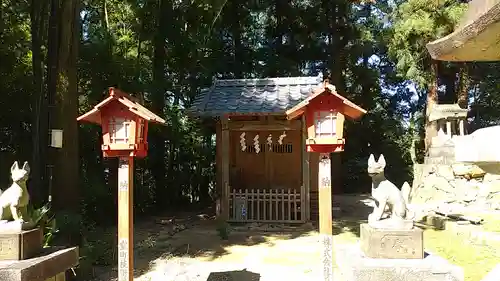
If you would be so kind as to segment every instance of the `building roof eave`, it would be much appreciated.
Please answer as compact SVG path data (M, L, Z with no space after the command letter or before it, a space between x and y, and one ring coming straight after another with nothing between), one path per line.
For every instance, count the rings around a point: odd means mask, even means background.
M426 47L431 57L436 60L449 61L496 61L500 60L500 25L500 0L474 0L469 3L469 6L460 26L452 33L427 44Z

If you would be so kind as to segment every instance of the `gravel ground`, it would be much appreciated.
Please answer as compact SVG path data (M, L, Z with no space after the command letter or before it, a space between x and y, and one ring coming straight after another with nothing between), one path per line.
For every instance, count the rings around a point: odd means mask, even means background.
M306 270L285 266L258 264L260 263L248 264L237 264L225 262L201 262L186 258L175 258L161 263L156 266L155 270L135 280L144 281L219 281L225 280L230 281L264 281L287 280L295 281L312 280L321 280L321 268ZM333 279L339 281L338 277Z
M144 281L215 281L224 280L245 281L256 280L260 281L281 280L299 281L310 280L322 280L322 244L319 237L310 223L296 227L270 224L249 224L232 226L229 240L221 241L214 221L210 219L199 219L194 223L187 223L179 217L171 218L166 216L150 220L137 225L134 232L135 242L135 280ZM359 223L351 217L364 217L371 208L366 206L365 197L348 196L344 201L350 201L344 204L335 203L335 215L348 214L351 219L346 221L335 219L334 244L348 242L355 238ZM92 281L116 281L117 271L115 266L103 268L95 267ZM337 274L334 269L334 281L341 281ZM180 228L175 225L185 226Z

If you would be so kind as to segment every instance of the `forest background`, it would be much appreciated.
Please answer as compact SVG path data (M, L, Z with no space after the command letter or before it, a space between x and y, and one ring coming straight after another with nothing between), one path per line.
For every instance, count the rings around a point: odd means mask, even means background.
M211 204L214 184L215 132L204 120L188 117L186 110L203 87L209 87L214 78L253 78L316 75L321 72L341 93L369 112L360 122L348 122L345 129L348 141L342 156L342 192L366 192L370 185L365 171L367 155L383 153L388 161L387 174L397 185L412 180L412 164L422 161L428 137L436 132L426 121L426 109L436 103L459 103L461 107L470 109L468 131L498 123L500 112L500 68L497 63L452 63L432 61L425 48L426 43L452 32L466 8L466 1L450 0L381 0L375 1L321 0L44 0L0 0L0 183L3 190L9 183L8 169L14 160L29 161L32 168L30 193L36 207L45 204L51 193L51 210L56 214L60 231L67 234L67 242L89 238L94 229L116 224L117 159L103 159L99 149L100 131L97 126L77 124L76 117L100 101L112 85L134 94L155 112L167 120L167 126L151 128L149 138L151 155L136 163L135 211L138 216ZM48 132L50 128L64 129L63 149L48 148Z

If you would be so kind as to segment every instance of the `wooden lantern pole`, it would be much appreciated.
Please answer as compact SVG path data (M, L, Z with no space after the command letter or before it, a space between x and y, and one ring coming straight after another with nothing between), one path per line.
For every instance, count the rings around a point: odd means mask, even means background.
M165 120L158 116L144 107L127 94L115 88L109 88L109 97L102 101L91 110L77 118L77 121L84 121L97 124L102 127L103 135L103 144L101 148L103 151L103 157L118 157L119 162L118 171L118 244L118 281L132 281L134 276L133 251L133 187L134 159L133 155L144 158L147 154L147 142L146 142L148 127L147 121L165 125ZM131 122L129 136L134 136L125 142L117 142L113 139L116 134L115 128L110 128L109 124L114 116L119 117L124 117ZM134 104L133 108L129 104Z
M133 176L134 168L133 164L134 160L133 157L119 157L118 176L118 281L133 281L133 256L134 258L133 249Z
M343 151L344 145L343 131L344 115L354 119L360 118L366 111L348 100L337 93L334 85L329 84L327 79L325 79L322 87L316 89L304 100L293 107L286 111L287 119L291 120L301 116L305 116L307 131L306 147L309 152L320 152L320 156L318 178L319 202L319 228L323 246L323 280L333 280L333 241L332 208L331 168L330 153ZM324 112L328 111L331 118L330 122L335 122L335 127L331 127L332 131L330 137L321 140L322 137L315 134L317 129L316 124L317 122L315 114L318 112ZM333 119L332 109L336 110L335 121ZM339 102L343 105L339 107Z
M322 260L323 266L323 281L329 281L333 280L333 261L332 257L333 253L332 212L331 175L331 170L330 153L320 153L319 170L318 174L319 192L319 228L323 246Z

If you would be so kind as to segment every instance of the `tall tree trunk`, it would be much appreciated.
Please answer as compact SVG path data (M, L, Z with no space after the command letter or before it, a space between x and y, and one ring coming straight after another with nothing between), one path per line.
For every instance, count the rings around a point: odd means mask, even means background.
M334 85L339 93L345 94L345 80L343 74L347 66L346 63L346 54L345 49L349 39L349 28L347 18L350 5L347 1L326 1L322 3L325 10L328 26L328 32L331 46L326 51L328 55L327 65L330 79L330 83ZM342 159L342 155L339 153L330 153L332 183L334 183L332 189L334 193L342 193Z
M55 125L54 119L56 118L55 113L55 109L56 103L55 99L57 90L58 64L59 42L59 6L60 4L58 0L50 0L50 10L48 39L47 73L47 102L47 125L45 133L45 138L48 138L49 132ZM53 196L53 191L54 182L53 177L55 161L55 152L53 148L47 150L46 158L47 162L46 173L49 197L49 202ZM45 143L49 144L49 139L47 139Z
M32 173L31 182L29 186L29 192L31 197L31 201L34 206L38 206L48 199L48 188L45 179L46 162L45 162L47 146L48 146L46 135L48 129L47 122L47 108L43 77L43 57L41 48L43 43L43 33L45 30L45 20L44 16L46 11L46 1L41 1L31 0L31 25L32 47L32 58L34 98L32 103L33 117L32 125L33 157L31 161Z
M297 47L297 39L299 36L293 31L298 29L295 24L296 20L296 14L291 6L290 1L289 1L286 6L287 11L286 15L285 24L288 30L289 41L284 51L284 56L287 60L287 63L286 63L289 75L294 76L301 76L301 69L303 61L301 56Z
M106 47L106 54L104 58L106 63L107 64L111 64L109 65L108 65L108 69L112 70L113 69L113 65L111 65L113 62L113 39L111 35L111 33L109 29L109 22L108 11L107 0L103 0L102 24L104 31L104 35Z
M437 127L436 122L429 122L429 118L434 106L438 103L438 79L437 81L438 74L437 69L438 71L438 62L432 59L431 64L431 80L429 81L427 98L426 103L425 135L425 149L426 153L427 153L431 143L432 137L437 136Z
M336 28L336 22L331 20L332 17L335 17L335 11L329 0L321 0L321 9L322 13L321 15L322 19L321 22L325 23L324 28L328 30L327 34L329 43L333 42L334 31ZM325 73L327 77L330 76L333 66L333 53L327 49L323 50L323 64L326 66Z
M243 78L244 60L244 50L242 42L242 33L240 15L240 8L241 10L240 4L236 1L231 1L231 14L233 18L231 28L231 30L233 41L234 58L233 71L234 78L239 79Z
M325 11L329 14L327 15L329 27L330 42L331 46L327 51L329 59L327 65L328 69L330 72L331 83L335 85L337 90L342 94L345 90L345 81L343 73L346 68L346 54L345 49L349 39L349 28L347 20L350 4L345 1L327 1L327 3L323 5L329 8Z
M270 59L270 64L267 73L267 77L275 77L279 76L283 74L283 68L287 66L281 64L282 59L280 58L284 55L283 48L283 43L286 33L285 20L285 11L287 3L286 0L274 0L274 15L276 19L276 25L274 29L271 33L272 47Z
M78 95L77 72L77 58L79 42L79 0L65 0L61 2L59 58L58 69L57 96L56 100L58 115L57 122L63 130L65 134L63 148L58 151L59 168L57 169L59 178L57 187L61 188L60 192L65 191L65 197L54 201L65 209L71 209L79 212L79 199L78 184L79 175L78 141L78 125L76 121L78 114Z
M459 73L459 82L457 94L457 102L461 108L467 109L468 107L468 93L470 85L470 79L469 75L468 66L466 63L463 63L460 68Z
M4 18L3 20L4 16L3 5L3 0L0 0L0 37L2 37L4 28Z
M49 86L51 118L50 128L63 129L63 147L52 150L53 160L53 173L54 177L52 194L55 213L65 212L80 214L79 179L78 134L78 125L76 121L78 114L77 60L77 55L80 35L79 0L53 0L50 17L51 37L49 43ZM72 245L80 245L80 229L73 229L71 233L63 233L64 235L62 243Z
M105 46L106 46L104 54L103 54L101 63L105 68L104 75L97 77L99 89L96 91L100 92L104 90L108 94L106 89L114 84L116 75L113 57L113 49L114 43L113 38L109 29L108 4L108 0L103 0L101 23L104 34ZM114 205L110 208L112 214L117 214L117 209L116 207L118 203L117 193L118 179L118 159L110 159L104 160L102 154L99 154L99 160L95 168L99 170L99 175L103 177L98 179L107 183L108 189L112 191L111 194ZM105 179L104 167L107 167L109 172L107 182ZM102 145L102 130L99 133L99 141ZM98 100L93 101L92 104L100 103L101 97L98 97Z
M154 39L153 81L154 88L152 92L151 101L152 111L162 117L165 105L165 94L166 90L164 86L166 81L165 75L166 71L165 67L166 61L166 42L168 27L168 21L170 13L171 5L170 1L164 0L159 0L159 7L157 15L157 27ZM150 134L149 137L151 148L155 152L150 154L150 168L155 184L155 189L157 204L158 207L164 207L166 204L171 203L166 184L165 153L165 137L163 128L157 127L153 127L149 130Z

